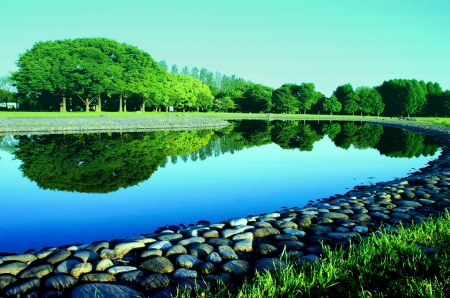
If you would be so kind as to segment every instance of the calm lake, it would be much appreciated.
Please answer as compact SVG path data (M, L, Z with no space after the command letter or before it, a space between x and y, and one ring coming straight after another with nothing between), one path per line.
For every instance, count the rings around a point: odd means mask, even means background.
M199 220L218 221L279 210L283 207L305 206L309 201L344 193L357 185L364 185L404 177L439 156L441 146L434 138L407 131L375 125L348 122L258 121L236 121L222 130L175 131L124 133L11 136L0 138L0 182L1 192L0 251L21 252L31 248L40 249L46 246L89 243L98 240L109 240L150 233L162 226L195 223Z

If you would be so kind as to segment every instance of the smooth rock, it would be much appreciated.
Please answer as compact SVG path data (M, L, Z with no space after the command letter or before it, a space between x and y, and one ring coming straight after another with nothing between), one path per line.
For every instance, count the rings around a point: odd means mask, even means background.
M228 222L229 225L233 227L239 226L242 225L247 225L248 220L244 218L241 218L237 219L230 219Z
M40 251L35 253L35 256L39 259L43 259L52 254L53 253L57 252L58 250L58 249L54 247L52 248L47 248L43 249Z
M279 252L277 248L270 244L262 243L258 245L257 244L256 252L257 254L265 256L273 256L278 254Z
M46 262L53 265L54 264L61 262L65 260L71 256L73 254L69 251L62 251L53 255L46 259Z
M80 261L76 260L65 260L67 261L63 261L55 270L54 273L57 274L69 274L70 271L78 264L80 264Z
M254 238L260 238L269 236L274 235L280 234L280 233L277 229L273 228L259 228L253 231Z
M209 238L211 239L207 239L206 243L215 247L222 246L230 246L232 243L232 241L228 239L222 238Z
M332 232L326 234L326 237L333 239L339 240L343 240L352 238L360 234L356 233L357 232Z
M130 283L134 283L139 279L144 276L144 273L142 271L138 270L135 271L127 272L119 275L116 277L120 282L130 284Z
M166 276L167 275L154 273L147 276L141 279L139 283L139 287L144 289L148 291L152 290L161 289L167 288L170 284L170 279Z
M120 259L121 257L121 255L117 252L115 250L109 249L103 249L100 254L100 258L105 259L109 259L113 260Z
M148 250L152 249L159 250L163 250L168 249L173 246L169 241L157 241L148 246ZM170 235L172 234L168 234L166 235Z
M32 279L27 281L11 288L5 291L6 298L7 297L20 297L26 293L28 291L39 288L41 284L40 280L38 278L34 278Z
M126 243L121 243L117 244L114 248L114 250L119 256L123 256L132 250L142 248L146 247L145 246L145 244L140 242L128 242Z
M212 246L205 243L201 243L199 244L195 244L191 246L188 253L198 258L203 258L207 256L210 253L214 251L214 249Z
M286 234L291 235L298 237L305 237L306 235L306 233L304 231L295 229L287 228L285 228L281 231Z
M415 208L422 207L422 204L418 202L414 201L404 200L397 200L399 201L395 201L395 203L397 206L410 207Z
M368 215L364 213L359 213L354 215L350 218L353 220L357 220L361 222L368 222L372 220L372 218Z
M197 257L190 255L187 254L178 256L175 261L175 265L176 265L183 268L188 269L192 268L202 263Z
M234 260L238 259L238 256L233 249L229 246L219 246L217 249L218 254L225 260Z
M270 222L258 221L260 222L255 222L251 224L256 228L273 228L272 224L268 223Z
M296 264L301 265L307 263L311 263L320 262L318 263L322 262L322 259L315 255L315 254L312 254L308 255L302 256L295 261Z
M161 256L163 255L163 251L159 249L150 249L142 252L140 256L141 258L145 258L157 256Z
M47 279L45 282L45 287L61 291L63 291L71 287L76 284L78 280L72 276L68 275L57 275Z
M34 277L41 278L53 272L54 268L53 266L49 264L44 264L46 265L42 265L27 269L21 272L20 277L21 278L23 279L28 278L32 278Z
M225 229L221 231L221 237L224 238L228 238L237 234L241 233L241 231L236 229Z
M248 240L243 240L235 243L234 247L234 251L237 252L252 252L253 250L253 245L252 241Z
M133 266L114 266L110 268L109 268L107 272L111 275L115 275L120 273L124 273L137 270L137 268Z
M170 241L179 240L183 238L184 237L180 234L178 233L174 233L172 234L166 234L157 236L156 239L160 241ZM164 248L159 248L162 249Z
M173 278L178 279L192 278L196 279L198 277L198 273L194 270L184 269L185 268L176 269L172 276Z
M10 263L0 266L0 274L7 274L16 275L20 272L24 270L28 266L24 263L20 262L13 262L15 263Z
M104 271L109 268L115 265L113 263L110 259L102 259L102 260L98 262L95 268L96 271Z
M215 267L213 263L211 262L204 262L204 263L200 265L198 269L199 273L204 275L211 274L215 271Z
M102 242L96 242L89 245L84 249L92 251L96 253L97 253L98 250L102 248L109 248L109 243L105 241L100 241Z
M12 255L3 257L2 260L4 262L10 262L15 261L22 262L28 264L38 259L37 258L34 254L20 254L18 255Z
M168 249L165 254L165 257L174 256L176 256L182 254L187 254L187 252L186 248L180 245L174 245Z
M351 230L354 232L355 232L359 233L364 234L368 233L369 230L368 227L362 226L356 226Z
M11 275L0 275L0 288L1 290L13 283L17 281L17 280L18 279Z
M253 239L253 233L249 232L245 232L245 233L234 235L232 238L233 241L247 240L252 241Z
M203 238L214 238L219 237L219 232L216 230L211 230L204 232L202 235Z
M307 246L303 243L298 241L283 241L276 244L276 245L280 250L284 250L289 251L293 250L298 251L296 250L301 250Z
M248 262L243 260L232 260L222 265L221 267L224 272L229 274L231 275L238 276L243 275L249 271L250 267L250 266Z
M73 257L82 260L83 263L90 263L94 262L98 260L98 254L92 251L82 250L84 251L78 251L73 254Z
M304 218L300 218L297 222L298 228L306 229L307 228L311 226L312 224L311 219L307 217L302 217Z
M188 246L197 243L203 243L205 242L205 238L201 237L193 237L191 238L185 239L178 242L178 245L184 246Z
M70 274L71 275L76 278L79 278L80 275L86 273L88 273L92 271L92 264L90 263L81 263L76 265L71 269Z
M254 267L255 271L261 273L268 272L273 273L279 270L286 268L288 264L286 261L278 259L279 258L264 258L255 262Z
M387 215L383 213L377 211L375 212L370 212L369 215L373 218L381 219L383 220L390 219L390 216Z
M211 253L207 255L206 260L206 261L216 264L218 264L222 262L222 258L220 256L217 252L211 252Z
M89 274L84 274L81 279L81 281L86 282L112 282L116 281L116 278L112 275L105 273L87 273Z
M123 298L130 298L143 297L143 294L129 287L121 285L117 285L105 283L90 283L88 284L82 285L75 288L70 294L69 298Z
M174 270L174 265L167 258L163 257L156 257L145 261L140 264L139 268L140 268L147 271L164 274L167 273L172 273Z

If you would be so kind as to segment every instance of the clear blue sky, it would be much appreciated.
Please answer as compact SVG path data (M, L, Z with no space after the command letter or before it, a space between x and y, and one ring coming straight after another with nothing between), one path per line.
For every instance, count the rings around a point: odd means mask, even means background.
M258 1L210 0L131 0L125 1L105 0L3 0L0 6L0 77L16 69L15 63L19 54L31 48L35 42L40 41L85 37L105 37L136 46L150 53L155 60L165 60L170 65L204 68L228 75L234 74L247 80L277 88L284 83L314 82L317 90L329 96L338 85L350 83L355 87L380 85L384 80L395 78L412 78L440 83L444 89L450 89L450 1L444 0L421 1L417 0L368 0L323 0L309 1L300 0Z

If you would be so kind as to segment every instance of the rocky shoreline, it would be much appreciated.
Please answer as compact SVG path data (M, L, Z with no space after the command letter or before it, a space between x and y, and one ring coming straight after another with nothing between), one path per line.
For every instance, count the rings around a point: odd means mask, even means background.
M72 133L103 132L147 131L166 130L185 130L215 128L220 128L229 125L229 123L220 119L197 117L189 117L184 114L165 116L158 116L146 117L138 115L123 117L111 117L106 114L96 117L69 117L21 118L1 118L0 125L0 135L23 134L49 134Z
M45 248L39 251L28 251L20 255L10 254L0 255L0 297L169 297L176 292L176 287L191 288L197 284L201 286L214 285L219 281L235 286L245 277L251 277L255 271L271 270L285 265L284 259L292 260L300 266L305 262L321 261L322 252L321 243L334 247L338 245L347 245L350 239L360 236L365 237L383 227L388 230L394 230L397 223L421 222L430 215L438 215L450 206L450 127L430 125L412 121L379 120L368 122L398 127L429 134L438 138L444 145L440 157L406 178L383 182L370 186L358 186L345 194L310 202L304 207L283 208L278 211L245 218L236 218L217 223L201 221L193 226L168 226L151 233L146 233L134 238L99 241L86 245L71 245ZM420 247L426 253L434 252L432 247ZM284 251L284 258L280 261L280 256Z

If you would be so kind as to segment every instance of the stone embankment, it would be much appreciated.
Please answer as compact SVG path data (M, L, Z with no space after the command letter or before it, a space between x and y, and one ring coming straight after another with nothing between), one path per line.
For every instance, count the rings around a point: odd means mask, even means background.
M106 116L92 117L71 117L19 118L2 118L0 122L0 135L23 134L42 134L75 133L98 132L150 131L161 130L187 130L213 128L221 128L230 124L225 121L213 118L189 117L185 114L176 114L168 116L154 116L148 117L137 115L122 117L110 117L106 114L102 114Z
M287 260L291 260L299 266L306 262L320 261L323 253L321 242L332 247L339 245L347 245L350 239L367 236L383 227L388 230L394 230L396 224L401 222L407 225L413 222L419 223L431 215L438 215L450 206L450 150L445 146L439 158L430 162L428 166L405 178L369 186L358 186L345 194L310 202L304 207L282 208L278 211L261 215L230 219L219 223L199 222L193 226L169 226L134 238L95 242L87 245L75 245L45 248L39 251L30 251L17 255L2 255L0 261L0 297L168 297L176 292L176 287L189 288L209 285L213 286L220 281L235 286L246 276L251 276L257 271L271 270L285 266ZM414 130L435 135L447 145L450 140L450 129L446 127L422 125L417 123L381 122L386 125L404 126ZM420 246L425 253L433 253L434 248Z

